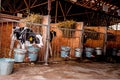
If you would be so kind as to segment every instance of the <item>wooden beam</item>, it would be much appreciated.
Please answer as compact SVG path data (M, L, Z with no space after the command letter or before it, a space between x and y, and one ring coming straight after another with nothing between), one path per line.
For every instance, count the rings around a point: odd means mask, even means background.
M70 11L72 7L72 5L71 5L68 10L66 14L67 16Z
M60 8L62 12L64 19L65 21L66 19L66 17L61 4L59 0L59 2Z
M78 16L87 14L94 13L92 12L84 12L82 13L77 13L69 15L66 15L66 17ZM60 18L60 17L64 17L62 16L56 16ZM56 17L51 17L54 18Z
M27 8L29 8L29 6L26 0L24 0L24 2Z
M30 9L40 6L47 4L49 2L45 2L37 5L31 6L30 5ZM22 9L18 11L16 11L16 13L26 10L28 8L23 8L25 9ZM51 0L51 2L52 2L56 0Z
M58 0L56 0L56 6L55 17L55 23L57 23L57 18L58 6Z
M31 7L34 6L37 1L38 0L34 0L33 5L32 3Z
M87 7L88 3L88 2L85 4L83 4L79 2L75 3L75 4L86 8L91 9L88 5ZM96 9L92 8L92 9L96 11Z
M15 12L13 10L13 8L9 2L8 0L7 2L9 11L11 12Z
M19 6L18 5L17 11L20 10L24 3L22 0Z

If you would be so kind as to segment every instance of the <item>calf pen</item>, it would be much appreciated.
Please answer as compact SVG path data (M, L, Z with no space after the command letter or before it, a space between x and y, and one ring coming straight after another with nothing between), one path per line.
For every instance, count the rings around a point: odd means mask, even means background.
M20 26L20 21L17 20L7 19L2 18L0 21L0 57L10 57L9 54L11 43L11 37L10 37L12 32L12 28L15 26ZM31 28L33 31L34 32L37 34L42 34L43 35L44 34L43 29L44 31L43 26L44 28L48 26L46 25L41 24L29 23L25 23L28 24L27 27ZM44 59L44 57L45 47L41 48L40 48L39 54L38 57L38 61L43 61ZM11 57L14 57L14 53L13 49L17 47L18 42L17 40L14 44L14 48L12 49L12 53ZM27 61L27 58L24 60Z
M79 50L84 51L83 47L90 47L95 49L97 47L101 47L103 52L103 48L105 44L104 43L105 36L104 32L91 32L91 35L92 36L88 36L89 38L85 41L84 37L85 31L86 30L80 29L70 29L54 27L52 27L51 26L50 31L54 31L56 35L52 35L54 36L51 42L50 41L51 48L50 46L49 57L49 61L60 61L64 58L62 57L61 56L62 47L68 47L70 48L68 52L69 52L68 56L66 57L72 58L76 58L75 51L76 53L76 49L81 49ZM8 52L9 54L10 49L10 45L11 41L10 35L12 31L12 27L17 26L19 26L19 22L21 21L6 19L1 19L0 22L0 57L9 57ZM29 27L35 32L43 35L47 35L45 34L44 33L44 27L47 28L47 26L42 24L39 24L29 23ZM114 34L117 36L115 41L108 41L107 45L108 49L110 45L113 49L114 47L118 49L117 52L119 49L119 31L117 31L117 34ZM44 59L46 51L46 46L42 47L44 48L40 48L40 53L39 51L38 60L36 61L44 62ZM93 34L98 34L97 37L99 34L99 37L95 38L95 35L92 35ZM44 45L46 42L44 38L43 37ZM16 41L14 48L16 47L17 43ZM14 52L12 52L12 57L14 56ZM27 61L26 57L24 61ZM89 34L89 30L87 33ZM83 55L85 54L84 52Z
M82 38L82 30L78 29L71 29L61 28L51 27L51 31L55 31L56 33L56 35L53 39L51 43L52 51L51 60L60 60L62 58L67 58L65 57L74 58L75 56L74 52L75 54L75 49L80 48L78 49L82 49L82 40L81 42ZM66 55L64 53L65 50L65 53L69 53ZM63 52L63 56L62 54Z

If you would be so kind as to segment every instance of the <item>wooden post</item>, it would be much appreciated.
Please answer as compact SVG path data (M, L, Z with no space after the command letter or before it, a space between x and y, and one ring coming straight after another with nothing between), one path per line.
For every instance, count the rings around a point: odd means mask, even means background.
M80 38L81 40L80 49L82 49L81 51L83 54L83 50L85 48L83 48L84 46L83 42L84 38L83 40L84 36L84 24L85 23L81 22L81 34Z
M46 37L47 35L46 42L46 50L44 59L45 63L45 65L48 65L48 59L50 47L50 24L51 20L50 17L51 5L51 0L48 0L48 15L46 21L47 19L47 26L48 24L46 31L47 29L46 34L47 34Z
M55 23L57 23L57 19L58 9L58 0L56 0L56 7L55 18Z
M107 41L107 25L105 28L105 34L104 45L104 54L103 55L107 54L106 53Z
M44 46L43 51L44 49L43 53L44 51L44 60L46 65L48 61L48 26L44 26L42 27L43 33L42 37L43 35L43 42ZM49 21L49 16L43 16L43 20L42 24L46 25L50 24L49 23L48 19Z

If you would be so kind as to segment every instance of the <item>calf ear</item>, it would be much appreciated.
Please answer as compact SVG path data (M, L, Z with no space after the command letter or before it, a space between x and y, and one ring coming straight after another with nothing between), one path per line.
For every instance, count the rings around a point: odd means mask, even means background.
M29 39L30 43L33 43L35 40L33 36L30 36Z

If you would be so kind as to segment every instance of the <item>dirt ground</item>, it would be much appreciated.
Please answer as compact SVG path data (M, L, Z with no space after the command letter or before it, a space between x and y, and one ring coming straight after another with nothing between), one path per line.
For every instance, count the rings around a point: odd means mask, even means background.
M66 80L71 79L73 80L77 79L81 80L92 79L90 80L97 79L102 79L100 80L106 79L110 79L112 80L116 79L120 79L120 64L116 63L112 63L98 62L84 62L68 61L62 61L64 62L59 62L49 63L49 65L45 65L40 63L33 64L25 63L15 63L14 66L13 73L9 75L3 75L5 76L1 75L0 77L0 80L50 80L48 79L53 80Z

